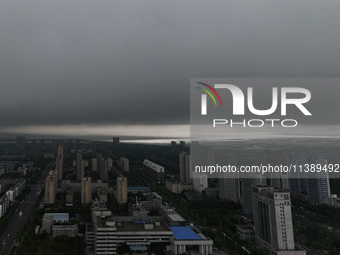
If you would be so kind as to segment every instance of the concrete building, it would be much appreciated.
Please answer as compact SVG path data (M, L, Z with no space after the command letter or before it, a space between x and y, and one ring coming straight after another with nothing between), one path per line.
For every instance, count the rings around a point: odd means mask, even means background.
M336 195L338 194L332 194L328 199L327 203L329 206L336 207L340 207L340 198Z
M112 158L108 157L107 157L105 161L105 165L107 173L108 172L110 172L113 165L113 161Z
M277 190L272 187L266 186L253 186L253 214L255 229L255 241L258 246L270 254L285 254L306 255L305 251L295 249L294 236L292 218L290 197L290 193L288 192Z
M208 188L208 177L205 175L200 175L200 174L198 175L193 177L193 187L195 191L196 189L196 191L201 193L202 192L206 189Z
M40 230L40 233L46 231L46 233L55 236L53 237L59 236L63 236L61 235L72 237L78 235L78 226L76 225L69 225L69 213L45 213L42 219L42 226Z
M84 176L84 169L85 163L83 159L82 158L82 154L78 153L77 156L77 180L80 181Z
M102 181L101 180L97 180L97 183L95 183L91 184L92 188L92 192L95 192L97 195L98 199L104 202L107 202L107 198L108 190L107 183L104 183L107 185L101 185Z
M57 191L57 184L58 180L57 171L55 170L51 170L46 178L45 183L45 203L48 204L54 204L55 202L55 198Z
M62 145L61 144L58 148L58 156L64 156L65 154L65 147Z
M242 240L244 240L250 243L254 243L255 241L255 230L253 225L237 225L236 228L237 228L237 232Z
M56 169L58 172L58 179L61 180L63 176L64 159L64 146L60 145L58 148L58 154L56 160Z
M178 194L182 192L183 190L180 182L175 180L169 179L168 178L165 182L166 189L167 189L172 192L176 194Z
M17 183L17 184L6 191L6 195L9 200L9 201L13 201L19 196L26 186L26 180L23 180Z
M253 186L260 185L266 185L266 177L263 176L265 175L259 174L260 175L247 173L241 180L242 201L241 202L243 209L243 210L248 216L252 217L253 213L253 200L252 198Z
M234 178L231 177L231 173L228 173L226 178L219 178L219 198L223 200L231 201L236 203L240 202L240 182L237 174L234 175Z
M168 225L183 225L187 222L186 221L181 215L177 213L174 207L173 207L162 205L159 209L159 211L160 215L164 218Z
M45 217L52 216L53 223L57 223L60 224L65 223L69 223L69 213L45 213L43 217L43 221Z
M329 180L329 175L328 171L324 171L318 172L314 171L316 172L311 172L308 174L307 185L307 193L310 200L318 204L319 203L327 203L329 197L331 197L330 185ZM327 161L324 157L320 156L314 156L312 159L313 164L318 165L319 165L323 168L328 165Z
M56 159L56 168L55 168L58 173L58 179L61 180L63 176L63 170L64 160L64 156L62 156L58 155Z
M8 195L3 195L0 199L0 218L2 218L5 214L6 213L9 206L9 200L7 196Z
M192 181L191 177L190 164L190 155L187 154L187 152L181 152L179 155L180 176L180 182L183 183L191 183Z
M104 181L102 182L107 182L108 180L108 173L107 164L105 158L100 154L98 154L97 157L97 171L99 174L100 180Z
M126 245L134 252L144 252L149 250L151 244L156 243L167 246L167 250L171 250L172 254L181 254L185 252L195 252L195 254L205 255L212 254L212 249L213 241L205 236L196 228L192 225L184 226L180 226L176 225L170 226L161 219L164 217L154 216L146 216L142 219L137 219L142 215L136 216L118 216L113 217L111 212L106 207L104 203L97 200L92 202L92 223L87 225L86 236L86 242L88 246L93 248L95 254L117 254L117 247L121 245ZM138 203L138 209L142 205Z
M97 158L92 158L92 170L93 172L97 172Z
M116 225L112 215L111 211L106 208L105 203L95 199L92 203L92 222L91 226L87 231L86 235L87 239L87 243L93 243L94 254L97 255L105 254L106 255L113 254L117 254L116 230Z
M121 175L122 176L117 177L116 182L116 188L114 194L116 199L119 204L123 204L127 203L127 178Z
M164 167L157 164L149 160L145 159L143 162L144 170L144 172L148 177L149 178L157 182L158 183L164 182L165 178L165 171Z
M72 224L74 225L53 225L52 228L52 235L53 237L62 236L74 237L78 235L78 225L76 224Z
M291 173L289 180L289 190L295 198L300 196L299 192L300 193L307 194L308 197L307 200L314 204L327 203L329 197L331 196L329 179L329 175L328 171L314 172L308 171L302 171L302 173ZM292 153L289 155L288 164L294 164L300 166L304 166L312 164L319 165L323 167L328 164L327 160L322 156L313 156L302 154L298 154Z
M90 204L92 199L91 195L92 191L91 178L89 177L85 177L81 179L81 202L83 205Z
M125 158L126 157L121 157L118 163L119 166L122 171L127 172L129 171L129 159Z
M68 190L67 192L66 190L66 205L69 206L73 206L74 196L74 192L72 190Z
M188 226L170 226L171 231L173 232L173 236L170 239L170 244L171 250L175 255L184 253L205 255L212 254L212 248L213 242L211 239L207 238L196 228Z

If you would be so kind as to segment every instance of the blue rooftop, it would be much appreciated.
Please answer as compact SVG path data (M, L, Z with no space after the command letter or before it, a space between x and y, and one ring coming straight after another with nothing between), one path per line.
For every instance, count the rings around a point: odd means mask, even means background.
M190 227L184 226L173 226L169 228L173 231L173 232L176 239L179 240L201 240L201 237L196 234Z
M67 220L68 222L69 218L69 213L45 213L46 216L51 215L53 216L53 219L54 221L59 220Z
M129 186L126 188L131 189L151 189L147 186Z
M149 221L145 220L136 220L135 223L149 223Z

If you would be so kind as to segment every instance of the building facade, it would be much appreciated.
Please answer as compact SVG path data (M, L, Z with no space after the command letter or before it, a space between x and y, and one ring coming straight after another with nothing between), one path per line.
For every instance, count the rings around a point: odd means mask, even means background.
M294 236L291 207L290 196L289 192L277 190L272 187L266 186L253 186L253 214L255 230L255 241L262 249L267 251L270 254L279 254L286 253L299 255L306 254L306 251L295 250Z

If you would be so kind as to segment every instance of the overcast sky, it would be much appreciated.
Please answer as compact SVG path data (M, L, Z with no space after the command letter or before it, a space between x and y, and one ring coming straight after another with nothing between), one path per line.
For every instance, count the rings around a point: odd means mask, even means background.
M138 135L143 135L143 127L150 132L158 132L164 136L187 135L187 133L171 133L182 129L171 128L160 130L168 125L189 125L189 80L193 77L338 77L340 72L340 1L197 1L92 1L56 1L15 1L1 1L0 14L0 131L23 130L28 126L38 133L49 128L52 133L62 127L65 133L70 125L79 125L95 132L93 127L107 127L106 132L115 134L115 126L120 128L120 135L124 135L125 126L130 128L126 135L133 133L131 125L138 125ZM328 109L324 102L320 102L321 109Z

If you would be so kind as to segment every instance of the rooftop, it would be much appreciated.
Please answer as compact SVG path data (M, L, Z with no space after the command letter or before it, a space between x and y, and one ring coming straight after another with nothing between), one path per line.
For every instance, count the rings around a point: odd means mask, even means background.
M56 221L63 220L67 220L68 222L69 218L69 213L46 213L45 212L44 217L47 216L53 216L53 220Z
M202 240L202 238L195 232L189 227L187 226L173 226L169 228L173 231L173 233L174 235L177 240Z
M148 190L151 189L147 186L128 186L127 189L141 189Z
M137 232L142 232L146 231L150 232L165 231L170 231L168 227L163 223L159 223L161 224L158 226L155 224L153 224L153 229L145 229L144 226L145 223L126 222L122 226L118 226L117 228L117 232L132 232L130 231Z

